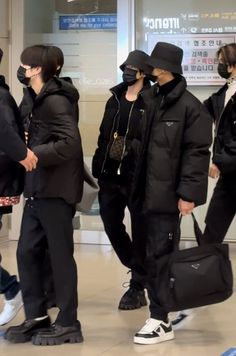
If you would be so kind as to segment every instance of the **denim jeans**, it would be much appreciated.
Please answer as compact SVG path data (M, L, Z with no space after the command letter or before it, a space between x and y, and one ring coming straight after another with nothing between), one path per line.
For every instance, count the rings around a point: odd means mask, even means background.
M11 276L0 264L0 294L4 294L4 295L7 301L8 300L13 299L19 291L20 289L20 285L18 281L17 280L15 275ZM0 230L1 228L1 223L2 215L0 212ZM0 261L1 263L1 259L0 257Z
M13 299L19 291L20 289L20 285L15 275L11 276L1 265L0 268L0 294L4 294L4 295L7 301L8 300Z

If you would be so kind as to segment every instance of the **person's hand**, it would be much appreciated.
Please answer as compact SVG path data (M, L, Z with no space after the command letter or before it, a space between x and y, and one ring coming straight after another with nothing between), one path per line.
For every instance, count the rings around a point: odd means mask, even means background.
M209 177L214 178L214 179L218 178L220 174L220 170L218 168L215 164L211 164L211 165L209 169Z
M191 214L195 206L194 202L190 202L184 201L184 200L180 198L178 202L178 208L180 212L183 216L190 214Z
M26 170L27 171L31 171L36 168L36 167L38 160L37 156L29 149L27 149L27 155L25 159L19 162L22 166L23 165Z

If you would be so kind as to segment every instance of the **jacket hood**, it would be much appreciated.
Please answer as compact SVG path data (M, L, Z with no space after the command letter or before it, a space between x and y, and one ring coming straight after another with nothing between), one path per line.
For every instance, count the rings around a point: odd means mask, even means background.
M44 97L49 95L56 94L66 96L71 103L73 104L78 102L79 98L79 94L78 90L74 87L74 85L67 81L66 80L55 77L54 77L47 82L42 89L42 90L36 99L36 101L40 100Z
M0 87L2 87L9 91L9 87L6 83L5 81L5 77L2 75L0 75Z

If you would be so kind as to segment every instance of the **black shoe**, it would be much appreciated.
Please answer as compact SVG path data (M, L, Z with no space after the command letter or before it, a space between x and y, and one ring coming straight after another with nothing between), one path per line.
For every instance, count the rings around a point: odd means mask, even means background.
M57 324L53 324L50 329L44 331L40 331L32 337L32 343L35 345L40 345L45 346L50 345L59 345L65 343L79 343L83 342L83 338L81 330L81 326L79 321L77 321L77 323L72 326L63 327L63 326Z
M29 319L31 320L25 320L21 325L15 326L8 328L4 335L4 338L10 342L15 343L22 343L27 342L31 340L33 335L40 330L44 329L48 329L51 325L51 322L49 317L48 317L41 320Z
M142 307L147 305L147 302L144 290L139 290L136 288L132 286L130 286L128 290L122 297L119 303L118 309L123 310L129 310L138 309Z

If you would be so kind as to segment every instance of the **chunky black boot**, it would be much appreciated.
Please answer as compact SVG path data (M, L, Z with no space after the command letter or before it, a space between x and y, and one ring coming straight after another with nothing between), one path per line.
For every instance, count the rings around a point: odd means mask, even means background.
M44 331L40 331L36 334L34 335L32 339L32 343L35 345L47 346L56 345L60 345L64 343L79 343L83 342L83 338L81 330L81 326L79 321L73 325L69 326L62 326L57 324L53 324L50 329Z
M26 342L31 341L33 335L40 330L49 328L51 326L51 322L49 317L39 320L32 319L28 320L25 320L22 324L8 328L4 335L4 338L10 342L15 343L22 343Z
M130 283L130 287L129 288L122 297L119 303L118 309L123 310L132 310L141 308L142 306L146 306L147 304L147 302L144 289L141 289L136 286L135 285L134 283Z

